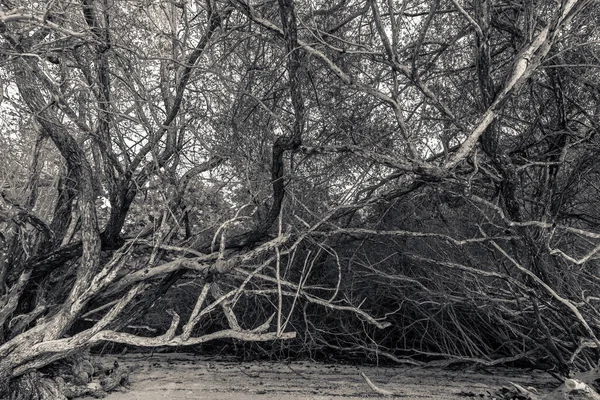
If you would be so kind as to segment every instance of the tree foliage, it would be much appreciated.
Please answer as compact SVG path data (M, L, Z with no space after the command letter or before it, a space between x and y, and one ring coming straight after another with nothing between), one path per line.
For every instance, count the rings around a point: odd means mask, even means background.
M40 2L1 0L0 7L1 148L0 259L0 379L27 384L32 372L99 342L111 342L139 346L195 345L218 339L265 342L287 339L286 347L306 356L331 349L413 363L436 358L492 364L517 361L550 363L563 372L596 364L600 315L598 309L599 191L598 5L589 0L538 1L386 0L293 1L212 0L189 2L84 0Z

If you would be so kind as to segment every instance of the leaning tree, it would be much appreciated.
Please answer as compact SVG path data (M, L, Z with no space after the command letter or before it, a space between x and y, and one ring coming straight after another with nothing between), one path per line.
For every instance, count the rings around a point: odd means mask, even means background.
M348 302L321 297L282 277L280 262L291 257L306 237L306 233L293 232L280 213L285 195L285 154L298 150L305 130L297 47L297 26L292 2L282 2L277 9L285 37L256 49L286 60L275 69L288 77L279 83L280 103L291 101L293 131L280 134L235 126L237 107L231 105L243 89L248 58L260 56L249 51L237 53L248 17L226 2L145 4L84 1L80 4L57 2L18 5L3 1L1 14L3 94L3 134L8 160L3 169L2 216L2 335L0 376L2 395L51 397L66 389L62 378L50 379L33 372L103 340L146 347L192 345L226 337L246 341L268 341L294 338L296 333L286 328L293 308L283 310L283 297L289 297L349 312L383 329L386 325ZM143 313L184 276L200 286L180 328L180 315L171 309L172 323L165 333L152 337L127 332L128 323ZM278 299L263 320L239 324L234 308L240 297L251 295ZM218 311L228 323L221 329L207 329L198 323ZM256 204L241 204L250 194ZM248 287L258 279L260 290Z

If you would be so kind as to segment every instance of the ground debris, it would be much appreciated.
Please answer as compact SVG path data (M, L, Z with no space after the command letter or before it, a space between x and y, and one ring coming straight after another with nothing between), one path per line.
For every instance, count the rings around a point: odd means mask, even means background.
M503 387L491 393L488 392L489 397L488 398L492 400L494 399L499 400L537 400L542 398L531 388L526 389L522 387L518 388L514 386L510 387L503 386Z
M539 394L535 388L529 387L526 388L513 382L509 382L513 387L503 387L492 393L488 393L490 399L503 400L558 400L581 399L600 400L600 396L592 386L580 380L570 378L565 380L564 384L547 394Z
M471 391L460 391L456 393L457 396L466 397L470 397L474 398L478 397L482 397L484 396Z
M50 365L41 372L33 372L22 376L11 383L9 390L11 400L63 400L89 396L96 398L102 398L107 396L109 392L123 388L127 388L129 384L129 368L118 364L116 358L110 357L92 357L86 352L71 356Z

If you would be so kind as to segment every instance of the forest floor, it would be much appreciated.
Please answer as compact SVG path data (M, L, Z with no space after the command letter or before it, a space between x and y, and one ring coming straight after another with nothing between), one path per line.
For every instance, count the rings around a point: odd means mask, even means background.
M359 375L362 371L380 388L398 395L386 398L439 400L478 399L492 399L488 394L512 382L537 388L542 393L548 393L559 383L547 374L540 371L521 370L502 368L466 368L459 370L412 366L386 367L327 364L306 361L290 362L247 362L207 359L193 355L172 354L132 354L119 357L119 362L131 369L130 381L131 385L128 391L111 393L105 400L147 400L170 399L174 400L191 399L226 400L242 399L255 400L343 400L352 400L379 397Z

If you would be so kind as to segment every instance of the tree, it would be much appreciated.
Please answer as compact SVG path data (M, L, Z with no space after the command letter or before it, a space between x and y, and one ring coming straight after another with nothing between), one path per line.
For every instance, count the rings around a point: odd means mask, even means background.
M594 69L597 8L590 0L542 2L534 7L512 2L340 1L336 3L283 0L255 3L242 0L150 4L84 0L80 4L61 2L17 4L1 1L0 26L4 98L0 110L5 117L2 139L15 149L6 156L29 164L3 164L4 185L1 212L3 259L0 264L0 324L2 331L0 374L17 393L34 371L101 341L147 346L191 345L221 338L261 341L301 337L312 346L366 352L400 361L404 355L444 356L487 363L548 356L566 372L573 361L584 366L591 354L583 348L598 346L595 299L585 294L596 289L595 266L596 243L597 141L597 75ZM151 338L131 331L129 326L182 281L196 283L195 306L169 312L173 320L165 333ZM222 325L202 326L202 317L220 312Z

